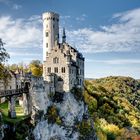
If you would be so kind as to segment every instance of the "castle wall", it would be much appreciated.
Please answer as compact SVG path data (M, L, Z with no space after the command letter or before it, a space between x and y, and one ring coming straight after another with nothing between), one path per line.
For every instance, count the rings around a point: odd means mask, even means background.
M51 74L50 73L54 73L58 76L59 76L64 80L64 84L63 87L65 91L68 91L69 89L69 67L66 62L67 62L67 57L65 56L64 55L61 51L62 50L55 48L57 49L52 50L51 55L50 53L48 59L47 57L45 64L44 62L44 67L43 71L45 78L46 81L47 79L47 75ZM57 59L58 57L58 62L54 62L55 58ZM49 73L49 70L48 69L50 68L51 69ZM54 69L58 69L58 71L56 70ZM65 68L64 69L64 70L61 69Z
M32 84L30 90L31 95L31 99L32 103L30 104L32 107L32 113L36 111L37 109L37 111L40 110L44 111L45 114L48 106L49 106L48 101L48 94L50 94L50 87L49 83L44 82L43 78L32 78Z

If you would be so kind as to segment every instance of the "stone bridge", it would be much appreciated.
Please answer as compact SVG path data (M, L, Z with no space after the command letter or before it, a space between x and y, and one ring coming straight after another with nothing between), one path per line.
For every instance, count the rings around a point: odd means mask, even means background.
M23 88L19 88L21 89L14 89L4 90L0 90L0 98L5 97L14 96L15 95L19 95L23 93L28 93L29 91Z
M29 108L28 110L29 106L28 102L29 98L29 88L30 84L29 82L25 84L24 88L16 89L2 90L0 90L0 98L5 97L9 102L9 107L8 114L10 118L16 118L15 103L17 97L22 96L23 96L24 100L26 100L26 109L27 107L26 111L27 110L25 114L27 114L25 115L29 114Z

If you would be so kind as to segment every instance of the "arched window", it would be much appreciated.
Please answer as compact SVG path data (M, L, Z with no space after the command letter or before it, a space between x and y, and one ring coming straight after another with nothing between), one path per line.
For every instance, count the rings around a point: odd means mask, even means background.
M54 64L59 63L59 58L55 57L54 59L53 57L53 63L56 63Z

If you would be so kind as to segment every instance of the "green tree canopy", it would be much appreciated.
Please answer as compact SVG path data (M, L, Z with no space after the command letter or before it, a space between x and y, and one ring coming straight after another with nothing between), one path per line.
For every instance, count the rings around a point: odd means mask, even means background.
M29 63L29 67L31 71L34 76L42 76L43 68L42 64L40 60L32 60L30 64Z
M0 39L0 79L2 79L6 76L4 76L6 72L6 70L4 66L4 62L8 60L8 58L10 58L9 54L7 53L5 48L4 47L5 42L4 44L1 38Z

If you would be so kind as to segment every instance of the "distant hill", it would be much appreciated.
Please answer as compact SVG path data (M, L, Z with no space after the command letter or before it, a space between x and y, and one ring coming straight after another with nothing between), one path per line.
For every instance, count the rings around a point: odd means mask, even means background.
M97 133L100 139L106 140L119 139L117 140L126 139L132 139L136 136L140 134L140 81L134 79L130 77L112 76L108 77L94 80L86 80L85 83L85 95L84 93L85 100L88 105L88 108L91 116L94 120Z
M95 78L85 78L85 80L95 80Z

